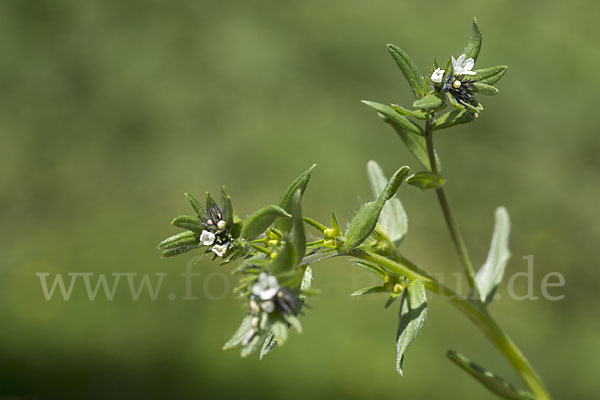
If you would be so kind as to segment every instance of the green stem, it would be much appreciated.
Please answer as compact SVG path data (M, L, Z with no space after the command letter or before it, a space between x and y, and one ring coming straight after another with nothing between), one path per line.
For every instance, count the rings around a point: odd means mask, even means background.
M489 314L481 307L470 302L460 295L428 275L420 274L414 270L422 271L422 269L403 257L397 262L372 252L361 250L352 250L348 255L375 263L390 271L407 277L412 280L421 279L427 289L436 293L448 301L471 321L500 351L523 379L537 400L549 400L550 396L536 371L510 337L503 331Z
M444 187L436 188L436 194L440 205L453 242L465 269L467 277L471 290L475 293L475 297L478 298L478 290L475 283L475 275L472 263L462 236L459 230L457 222L452 212ZM431 127L431 123L428 119L426 123L426 129L425 133L427 149L432 172L439 175L439 170L436 159L433 141L433 135Z

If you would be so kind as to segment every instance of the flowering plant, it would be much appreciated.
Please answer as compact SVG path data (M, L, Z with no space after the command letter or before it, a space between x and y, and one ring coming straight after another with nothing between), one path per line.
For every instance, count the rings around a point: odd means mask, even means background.
M501 352L524 380L528 390L519 389L455 351L449 351L446 356L496 395L510 399L550 399L547 391L535 370L510 338L493 319L488 308L501 281L510 253L508 249L509 217L503 206L497 209L493 238L487 260L479 270L475 271L446 195L439 159L433 140L434 132L474 121L484 108L475 96L498 94L494 85L506 73L506 65L474 70L481 46L481 32L475 19L467 45L456 59L453 55L442 68L436 63L425 78L408 55L397 46L387 45L390 52L410 86L415 99L411 108L365 101L387 123L393 127L404 144L422 165L425 170L410 174L407 166L400 167L388 180L377 162L369 161L367 171L374 199L362 205L343 231L334 213L329 224L302 215L301 201L310 179L314 164L290 184L277 204L266 205L242 220L235 212L230 198L223 189L221 206L207 193L204 207L193 196L186 194L196 216L178 216L171 223L186 230L158 244L164 258L200 249L225 263L241 260L234 272L240 276L240 284L235 290L248 308L240 326L223 348L241 347L242 357L259 350L261 358L286 342L291 328L301 333L301 320L308 296L319 293L311 288L312 274L311 265L331 257L348 256L354 264L377 276L381 284L356 291L351 296L360 296L372 293L388 293L387 308L399 299L399 317L396 344L396 369L401 375L406 351L419 332L427 316L427 291L438 294L465 315ZM406 214L396 193L403 182L436 193L454 245L463 264L469 285L469 292L462 294L452 290L405 256L401 243L407 232ZM313 240L306 240L305 227L313 228L318 236Z

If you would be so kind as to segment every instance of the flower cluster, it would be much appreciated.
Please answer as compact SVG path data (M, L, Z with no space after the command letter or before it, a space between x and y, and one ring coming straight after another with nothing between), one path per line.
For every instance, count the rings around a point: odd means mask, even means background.
M204 228L201 233L199 239L201 244L208 247L208 249L221 258L225 255L232 240L232 236L229 230L232 227L228 227L223 212L219 206L214 206L210 209L206 210L206 215L201 218Z
M473 58L467 58L463 52L456 60L452 55L451 60L451 69L448 74L445 69L436 68L431 75L430 78L433 83L436 90L448 93L452 95L460 105L465 106L473 111L470 107L477 107L478 105L474 100L473 87L471 84L476 81L469 79L465 79L466 76L473 76L477 74L473 70L475 62Z

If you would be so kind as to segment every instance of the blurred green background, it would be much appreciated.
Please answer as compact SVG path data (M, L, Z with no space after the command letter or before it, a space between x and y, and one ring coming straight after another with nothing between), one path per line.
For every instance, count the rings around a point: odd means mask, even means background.
M277 199L290 180L311 164L318 163L304 201L304 213L325 220L332 209L345 222L370 195L364 165L376 158L389 174L404 163L419 168L390 128L358 100L411 104L410 92L384 45L390 42L401 45L424 71L433 61L457 55L467 41L472 16L478 17L485 40L477 66L509 65L498 96L481 99L486 109L475 123L436 136L452 202L476 265L485 260L496 206L505 205L513 218L512 257L507 274L527 270L523 256L534 255L534 302L508 300L505 281L491 310L540 372L555 398L597 399L600 350L597 256L600 222L597 210L600 193L600 115L594 110L600 84L599 1L485 1L423 2L387 1L57 1L7 0L0 2L0 395L37 395L42 398L328 398L490 398L494 397L444 357L445 350L455 349L522 386L503 358L460 313L433 297L428 322L406 357L404 378L394 373L396 309L383 310L384 297L351 299L347 295L372 279L341 259L315 266L315 286L323 290L303 320L305 330L260 363L256 356L241 360L236 351L222 352L221 347L237 327L244 312L231 290L235 282L227 269L205 260L193 264L195 301L184 301L185 281L180 275L196 254L161 261L155 244L177 230L168 224L173 215L191 212L182 192L215 192L225 183L240 216ZM398 192L409 215L410 232L402 246L407 256L433 271L444 273L451 286L460 268L433 194L405 186ZM75 285L71 299L44 300L38 272L66 274L70 272L167 274L155 302L144 293L134 302L124 280L110 302L101 294L90 302L81 283ZM566 286L549 290L566 298L553 302L541 298L541 278L553 270L565 275ZM516 292L528 291L522 279Z

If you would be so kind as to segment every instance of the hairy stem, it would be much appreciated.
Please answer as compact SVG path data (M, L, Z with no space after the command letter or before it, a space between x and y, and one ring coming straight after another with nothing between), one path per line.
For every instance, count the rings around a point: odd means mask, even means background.
M452 212L444 187L436 188L436 194L441 208L453 242L465 269L469 285L476 298L479 298L478 294L478 290L475 283L475 275L472 263L462 236L459 230L457 222ZM435 155L435 150L433 142L433 135L431 127L431 123L428 119L426 123L426 142L428 154L432 172L438 174L439 170Z
M540 377L520 350L512 340L498 325L485 309L471 302L430 276L419 274L414 270L424 271L404 257L398 262L372 252L361 250L353 250L347 255L375 263L390 271L407 277L412 280L421 279L427 289L438 294L445 299L469 319L505 357L522 378L536 398L540 400L549 400L550 397Z

